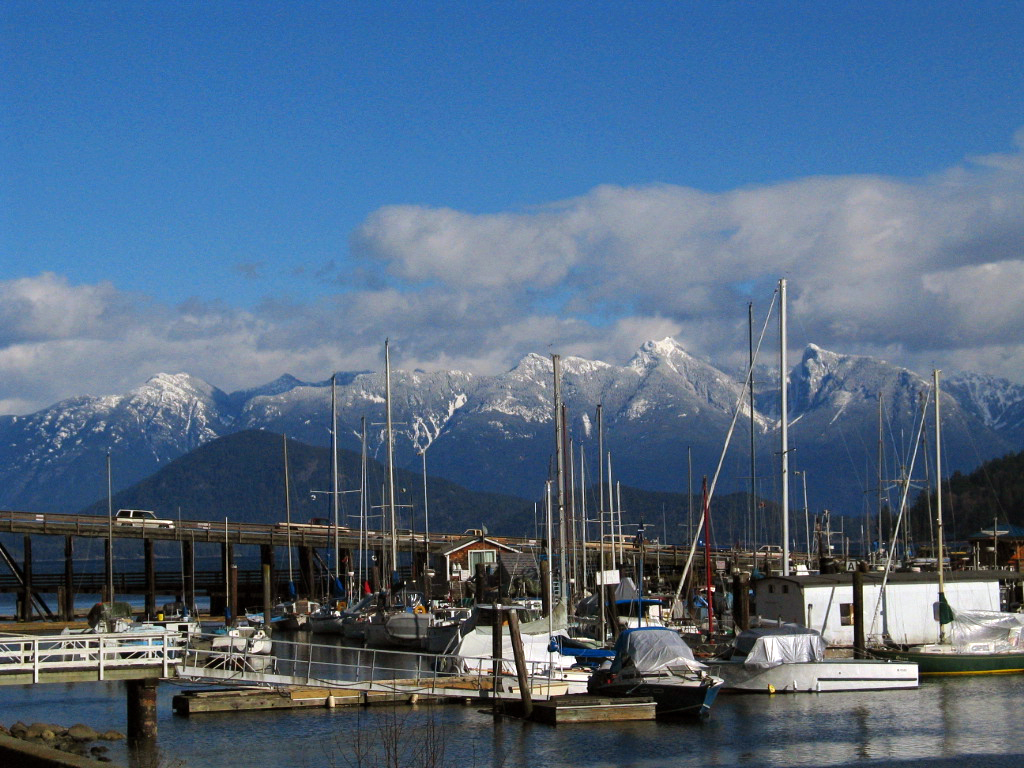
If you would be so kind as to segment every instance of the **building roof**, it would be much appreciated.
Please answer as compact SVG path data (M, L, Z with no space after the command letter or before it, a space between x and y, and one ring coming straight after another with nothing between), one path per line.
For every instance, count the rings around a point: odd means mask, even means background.
M852 572L844 572L835 574L776 576L765 577L754 582L784 582L793 583L803 587L820 587L852 585ZM944 580L950 582L997 581L1022 581L1022 574L1011 570L964 570L944 572ZM895 572L888 575L888 584L937 583L938 573L930 570L929 572ZM866 572L864 576L864 584L880 584L884 576L883 572Z
M967 537L968 541L981 541L993 539L994 535L1001 539L1024 539L1024 527L1003 523L999 523L996 528L995 535L992 527L984 528L974 533Z
M448 556L473 544L478 543L484 543L509 552L519 552L520 550L494 539L482 535L480 536L472 536L464 538L452 543L452 545L441 553L444 556Z

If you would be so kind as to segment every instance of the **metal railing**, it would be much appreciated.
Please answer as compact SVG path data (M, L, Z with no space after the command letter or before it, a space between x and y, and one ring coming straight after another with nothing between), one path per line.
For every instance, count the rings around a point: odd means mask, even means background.
M175 664L182 658L186 638L182 633L155 631L151 632L91 633L36 636L0 636L0 680L5 675L23 675L31 671L32 682L37 683L47 674L76 671L95 671L99 680L104 680L111 670L152 670L158 667L161 677L171 676Z
M373 692L469 697L518 695L515 665L513 659L501 659L496 671L492 657L469 657L273 640L274 655L256 653L241 643L218 650L209 649L202 638L185 651L177 667L177 676L195 680L206 679L241 683L351 689ZM535 698L564 693L568 685L586 679L585 673L558 667L553 663L526 660L527 676Z

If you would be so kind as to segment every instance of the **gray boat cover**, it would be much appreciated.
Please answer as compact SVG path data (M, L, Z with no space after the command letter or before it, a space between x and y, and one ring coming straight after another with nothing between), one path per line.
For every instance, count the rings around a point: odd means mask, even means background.
M815 630L793 624L784 624L780 626L752 628L741 632L734 640L734 657L743 657L744 666L761 669L767 669L786 663L823 661L826 644L820 633Z
M652 674L680 667L693 671L698 671L706 669L705 665L696 660L691 650L679 633L672 629L661 627L641 627L625 630L620 636L616 644L616 656L611 668L612 673L618 673L627 665L632 665L640 674Z
M954 649L960 652L983 653L1024 652L1024 614L989 611L962 611L956 610L951 626L950 641Z

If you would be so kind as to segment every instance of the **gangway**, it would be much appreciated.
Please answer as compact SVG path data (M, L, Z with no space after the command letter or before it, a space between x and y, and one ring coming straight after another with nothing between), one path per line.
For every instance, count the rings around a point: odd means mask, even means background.
M32 636L24 635L0 635L0 685L35 683L57 683L114 680L132 680L165 678L173 675L175 664L180 661L187 640L183 633L166 631L143 632L77 633Z
M341 689L374 693L460 698L520 698L521 694L512 659L499 660L497 675L490 657L474 658L388 650L344 647L275 640L273 646L277 656L257 656L245 650L229 648L221 651L188 648L175 666L176 677L192 681L239 685ZM570 680L566 672L547 663L527 662L527 672L532 698L542 700L569 692ZM340 650L350 658L337 660Z

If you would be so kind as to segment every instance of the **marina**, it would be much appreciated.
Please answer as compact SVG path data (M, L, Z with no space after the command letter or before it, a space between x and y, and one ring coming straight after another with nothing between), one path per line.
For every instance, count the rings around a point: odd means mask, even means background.
M927 680L919 689L884 693L857 692L796 696L721 696L707 721L657 721L549 726L507 718L495 720L490 710L464 704L387 707L314 707L286 710L212 713L188 718L174 713L171 700L183 691L177 684L161 684L158 695L159 739L151 749L132 752L127 743L112 744L110 757L122 766L196 768L248 765L249 756L258 754L264 768L330 768L372 763L365 753L359 763L357 734L374 739L375 748L384 744L383 726L400 724L415 745L433 733L444 741L436 766L471 764L493 768L528 768L535 765L655 768L669 764L686 768L701 766L952 766L970 760L972 765L1013 768L1024 760L1024 740L1019 721L1019 702L1024 694L1024 676ZM109 682L38 687L16 686L2 690L4 718L10 721L52 721L58 711L62 719L124 730L125 724L123 683Z

